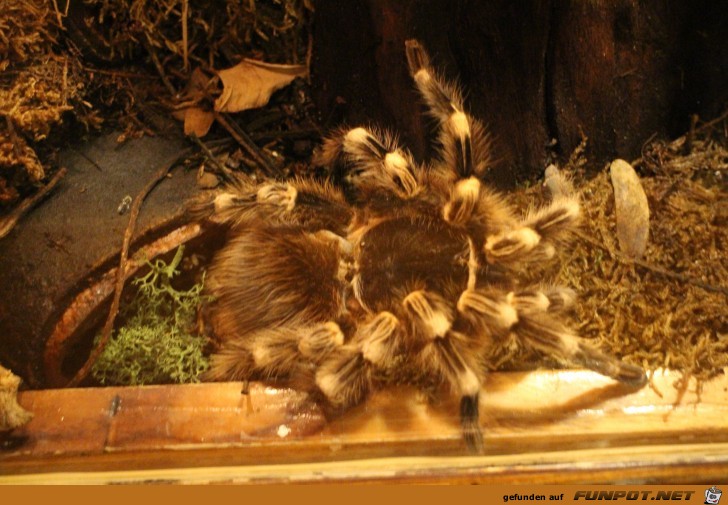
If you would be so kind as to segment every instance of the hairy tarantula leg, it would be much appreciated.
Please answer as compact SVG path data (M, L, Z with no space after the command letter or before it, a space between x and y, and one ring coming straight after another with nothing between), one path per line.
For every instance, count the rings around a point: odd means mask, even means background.
M344 335L337 323L330 321L312 327L306 330L298 343L298 350L302 356L315 363L319 364L335 350L343 345L344 341Z
M315 383L330 404L337 408L344 408L360 403L370 389L371 383L371 371L358 348L352 345L346 345L322 364L321 368L316 372Z
M647 379L644 371L641 367L629 364L618 360L601 352L557 322L543 315L532 317L523 315L520 319L518 325L514 328L515 332L531 346L547 354L573 364L587 368L631 386L640 387L646 383Z
M534 289L524 290L509 293L506 298L509 304L513 306L519 313L528 314L540 312L549 312L554 313L562 311L572 306L576 298L576 294L573 290L563 287L553 287L543 290Z
M576 198L558 198L545 208L533 213L524 220L521 227L486 237L484 249L489 263L506 263L536 261L551 258L555 251L553 243L562 242L568 234L577 227L580 217L580 206Z
M520 261L539 245L541 238L539 234L532 229L527 227L511 230L487 237L484 248L488 262L493 263L506 263ZM554 251L553 246L547 253L553 255Z
M480 255L479 251L472 238L468 238L469 257L468 258L468 273L467 290L474 290L476 287L478 277L478 273L481 263L479 259Z
M457 87L442 80L432 68L428 54L417 40L407 40L406 45L406 54L410 72L433 117L437 119L441 128L440 139L443 149L443 156L446 166L453 167L456 178L465 179L474 175L481 176L487 168L489 146L485 130L481 123L465 113L462 96Z
M243 339L236 339L225 341L211 358L211 365L209 371L205 375L205 380L216 380L227 379L246 380L257 374L269 378L287 374L296 367L299 356L296 343L298 338L297 330L287 327L282 327L251 332Z
M576 292L573 289L560 286L553 286L543 292L549 300L549 312L560 312L571 308L575 303L577 296Z
M268 378L284 375L296 368L299 357L298 346L298 336L296 331L290 328L277 328L259 332L252 341L250 347L256 369L260 371Z
M336 135L326 140L316 163L332 167L345 166L342 168L344 181L353 187L368 190L385 190L393 192L400 197L406 199L415 195L420 188L415 171L415 164L410 153L398 146L393 136L389 134L380 134L373 130L362 127L358 127L348 130L342 130Z
M207 371L202 374L202 381L248 380L254 372L255 366L251 352L245 342L239 339L226 341L210 358L210 366Z
M471 318L477 327L478 317L485 328L494 329L499 332L513 331L529 345L547 354L576 365L583 366L604 375L634 386L642 386L646 380L644 371L639 367L622 362L600 352L559 323L550 318L547 313L549 307L543 298L562 304L570 302L571 290L554 288L551 292L537 294L511 293L503 300L499 300L482 292L465 290L458 301L458 311ZM520 307L525 310L516 310Z
M457 226L464 226L469 223L479 203L481 184L479 180L474 177L469 178L458 181L455 185L450 194L450 198L443 208L443 216L446 221Z
M236 226L254 223L267 222L273 224L296 225L310 231L325 229L344 235L353 213L340 190L328 183L299 179L287 183L279 182L267 182L256 186L249 178L242 177L229 185L226 191L217 195L212 202L197 205L191 210L200 217L219 223L225 223Z
M443 338L451 328L454 318L453 312L443 298L425 291L419 290L410 293L403 299L403 305L418 330L416 334L422 336L426 342L430 341L436 338Z
M526 217L524 225L532 229L537 233L546 241L550 243L558 243L578 226L581 216L581 208L577 197L560 197L553 200L550 205L535 212Z
M484 325L489 328L497 332L507 331L518 322L518 311L506 300L500 300L496 297L480 291L467 289L460 296L457 305L458 312L466 316L476 323L476 327Z
M573 196L575 192L573 181L554 165L552 164L545 169L543 186L547 189L552 198L567 197Z
M467 363L458 347L465 345L465 336L451 330L455 315L443 298L422 290L412 292L404 298L403 305L425 344L421 355L427 367L437 369L457 390L461 396L460 413L461 426L465 443L472 452L482 452L482 435L479 422L479 398L481 383L472 366Z
M244 339L227 340L213 356L210 371L206 376L207 380L230 379L249 379L256 375L271 378L288 376L302 364L302 358L317 365L343 344L344 336L336 322L327 322L303 327L294 324L286 326L261 330L247 334Z
M475 368L467 363L458 347L457 343L466 338L451 331L445 338L435 338L431 344L425 348L424 355L428 361L442 373L457 390L460 395L460 421L464 440L469 450L474 453L482 453L483 441L479 420L479 401L481 382L473 370Z
M381 312L358 329L351 342L343 346L324 361L315 376L316 385L333 406L341 408L357 404L362 400L371 387L372 369L384 367L392 359L397 343L396 335L399 330L399 320L390 312Z

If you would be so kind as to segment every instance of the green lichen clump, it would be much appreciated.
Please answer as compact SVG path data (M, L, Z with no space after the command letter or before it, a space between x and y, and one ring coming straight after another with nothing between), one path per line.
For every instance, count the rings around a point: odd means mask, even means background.
M168 265L161 259L149 264L151 270L145 275L134 280L139 289L132 302L122 310L121 314L126 322L112 337L94 365L91 374L104 385L133 385L198 382L200 374L210 366L204 351L207 339L194 333L196 309L201 301L202 281L186 291L179 291L170 284L171 279L180 272L176 270L182 258L183 249L181 245L172 261Z

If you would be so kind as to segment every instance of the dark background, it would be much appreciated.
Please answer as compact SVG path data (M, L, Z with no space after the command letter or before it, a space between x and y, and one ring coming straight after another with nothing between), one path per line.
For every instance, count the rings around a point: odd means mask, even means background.
M420 157L427 155L428 122L420 117L422 110L405 67L404 41L409 38L420 38L447 79L458 79L464 89L471 112L485 123L496 138L495 155L500 161L490 176L498 184L507 186L515 180L540 174L549 161L567 158L583 137L589 137L588 156L593 170L619 156L629 161L639 157L641 148L649 138L674 138L688 131L693 113L707 121L723 113L728 106L728 8L723 1L605 0L490 0L320 0L316 2L314 33L313 87L319 107L335 121L384 124L401 132L403 141Z

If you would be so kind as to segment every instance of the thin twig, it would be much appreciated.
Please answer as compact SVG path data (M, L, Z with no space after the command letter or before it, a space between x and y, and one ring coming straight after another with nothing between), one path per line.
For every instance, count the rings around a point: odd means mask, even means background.
M728 296L728 287L711 285L711 284L704 283L694 278L681 274L676 273L648 263L641 260L620 260L623 262L627 262L631 261L636 265L662 276L671 278L678 281L696 286L708 291L722 293Z
M177 158L161 167L135 198L130 211L129 220L124 235L120 255L119 266L116 275L114 294L108 316L102 331L101 337L85 363L67 385L67 387L74 387L81 383L88 375L92 367L104 349L110 338L113 327L119 308L120 301L125 281L129 250L137 219L143 202L160 181L165 178L170 170L191 153L191 149L185 149Z
M695 128L695 132L701 132L704 130L708 129L717 124L727 119L728 119L728 110L727 110L716 118L701 125Z
M157 71L163 83L168 90L171 96L174 97L178 94L176 90L167 77L164 71L163 65L161 63L149 39L145 45L147 51L151 57Z
M250 134L251 139L258 141L267 141L279 139L316 139L321 137L321 132L315 128L309 128L311 129L306 129L283 131L255 132Z
M199 139L200 138L193 134L189 136L202 150L206 156L208 160L212 163L219 174L228 181L232 180L232 176L230 175L230 171L221 163L207 145Z
M633 264L645 269L653 273L676 280L680 282L696 286L708 291L722 293L728 296L728 287L711 285L700 281L694 278L685 275L670 271L658 266L636 259L632 259L617 253L611 251L605 246L582 232L578 231L575 234L588 243L605 251L616 260L620 263L629 265Z
M155 79L157 78L153 75L137 73L115 70L107 70L89 66L83 65L82 69L87 72L104 75L108 75L114 77L136 79Z
M8 235L22 217L47 195L67 173L67 168L61 168L46 185L36 192L32 197L28 198L22 202L7 216L0 220L0 239Z
M21 140L16 132L12 118L8 114L5 117L8 133L11 138L12 142L12 148L16 158L22 159L23 155L20 148L22 140Z
M306 62L305 62L307 70L306 79L307 83L311 84L311 68L313 57L313 42L314 40L310 22L307 26L307 43Z
M277 170L273 164L268 158L249 137L248 134L233 121L228 121L225 114L214 112L215 118L231 135L246 152L258 163L260 167L269 177L273 177Z
M78 155L82 157L93 166L97 171L102 172L103 172L103 168L94 160L85 153L82 151L76 150L75 148L71 147L69 149Z
M690 126L688 132L686 136L686 140L685 145L687 154L691 154L693 151L693 144L694 144L696 128L699 118L697 114L693 114L690 118Z
M185 73L189 70L189 62L188 53L189 55L188 40L188 0L183 0L181 18L182 16L182 28L183 50L183 61Z
M58 26L62 29L63 29L62 17L58 5L57 0L53 0L53 5L57 19ZM66 9L68 8L68 4L70 4L70 0L67 3Z

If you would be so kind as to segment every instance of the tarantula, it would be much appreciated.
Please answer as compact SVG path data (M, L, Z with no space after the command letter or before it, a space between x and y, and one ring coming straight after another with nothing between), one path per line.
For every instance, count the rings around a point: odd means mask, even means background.
M409 71L439 129L438 158L421 166L390 134L364 127L340 130L324 142L317 161L340 177L341 185L309 179L256 183L244 175L207 205L208 220L230 227L230 237L210 266L205 289L211 297L203 316L216 343L207 380L273 379L290 381L336 412L360 403L371 389L397 380L426 385L445 383L460 397L460 414L463 438L471 450L480 451L479 398L484 377L504 348L514 343L546 354L568 364L585 367L636 387L646 382L643 370L602 353L563 324L560 314L574 301L573 291L559 286L523 285L518 273L552 257L577 225L581 214L578 197L566 191L554 196L550 204L519 219L498 193L486 187L481 178L488 168L489 144L484 126L465 111L459 89L435 74L425 49L414 39L405 43Z

